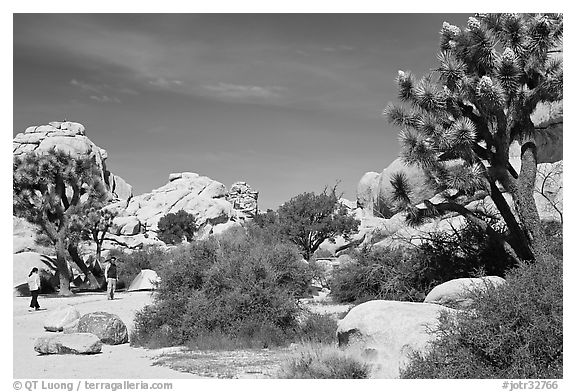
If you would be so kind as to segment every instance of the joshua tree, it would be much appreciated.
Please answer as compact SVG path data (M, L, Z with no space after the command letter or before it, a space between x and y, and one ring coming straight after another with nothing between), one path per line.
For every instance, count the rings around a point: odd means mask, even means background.
M430 185L443 192L444 200L439 202L424 201L424 208L417 208L411 201L406 178L399 174L392 179L395 203L406 209L409 223L420 224L424 219L448 212L454 212L462 215L494 237L498 237L501 244L514 259L535 260L541 258L545 249L541 226L533 195L537 165L537 145L534 138L543 130L536 127L530 117L539 103L560 102L563 98L563 68L561 54L563 27L563 15L535 14L479 14L468 19L467 28L461 29L445 22L440 33L439 67L417 82L409 72L398 71L399 100L410 104L410 110L391 103L384 111L390 122L402 128L400 135L402 150L401 156L407 163L418 165L429 176ZM506 239L500 236L476 213L466 208L465 203L484 194L490 195L507 226L510 235ZM514 140L521 145L521 167L518 173L509 162L509 149ZM506 202L503 192L509 192L513 201L513 207Z
M20 157L15 157L13 163L13 204L14 214L38 225L43 235L55 248L60 284L60 295L70 295L70 272L67 260L68 254L92 283L96 281L78 254L77 246L83 227L85 206L106 202L108 196L94 160L90 158L76 158L57 150L53 150L48 153L42 154L30 153Z

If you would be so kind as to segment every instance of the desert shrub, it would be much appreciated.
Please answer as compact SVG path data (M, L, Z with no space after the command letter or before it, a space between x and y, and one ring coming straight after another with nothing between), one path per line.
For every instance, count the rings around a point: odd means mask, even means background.
M363 249L352 256L357 262L343 265L333 271L330 284L332 297L339 302L352 302L359 303L374 299L381 299L411 301L420 301L424 298L427 288L423 286L419 279L418 265L408 252L400 250L391 250L387 249L369 250Z
M110 251L109 256L114 256L118 258L116 262L118 269L118 280L117 287L121 289L129 286L134 279L142 269L150 269L157 270L162 263L167 259L167 254L165 250L156 246L150 246L130 252L126 252L122 250L116 249Z
M453 317L444 315L436 332L437 340L432 344L430 352L426 355L416 354L401 376L405 378L524 378L538 379L562 378L563 353L562 262L549 257L542 262L521 265L506 275L507 284L485 293L477 293L474 303L470 311L463 312Z
M283 364L277 378L290 379L364 379L369 377L370 373L370 366L362 360L351 354L342 351L333 346L319 345L309 345L301 349L299 353L289 359Z
M193 238L194 234L197 229L195 219L193 215L183 210L180 210L175 213L168 213L159 220L157 235L159 239L167 244L180 244L185 238L189 240Z
M547 242L547 249L550 254L559 260L563 260L563 227L562 223L554 221L548 221L546 222L542 222L543 228Z
M302 343L303 342L321 344L330 344L336 342L337 321L332 316L325 314L311 313L301 322L298 328L298 337Z
M420 302L433 287L452 279L482 275L491 275L504 276L505 272L513 265L513 260L484 233L475 226L468 225L461 229L448 232L442 231L428 234L419 247L404 249L362 249L352 256L358 263L349 263L334 270L330 284L332 297L341 302L362 302L374 299L382 299Z
M297 248L290 244L278 243L271 245L245 235L228 238L211 239L179 246L170 253L171 261L164 263L158 271L161 280L154 303L136 314L135 329L132 342L137 345L152 345L154 341L170 345L187 344L194 347L207 344L220 336L226 336L242 347L266 347L282 345L294 339L298 327L297 316L300 311L296 298L308 289L309 279L306 263L302 262Z

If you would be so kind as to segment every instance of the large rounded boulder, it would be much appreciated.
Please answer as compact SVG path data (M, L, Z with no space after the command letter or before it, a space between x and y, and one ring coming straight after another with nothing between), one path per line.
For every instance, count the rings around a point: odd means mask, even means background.
M88 313L81 317L78 323L78 332L83 332L92 333L98 337L103 344L114 345L123 344L128 342L128 331L126 325L117 315L100 311L98 312Z
M45 330L52 332L60 332L66 330L72 330L76 328L79 322L81 315L79 311L74 307L69 305L65 305L58 308L50 312L46 317L44 322L44 326Z
M379 300L366 302L353 308L338 324L337 334L339 347L349 350L359 351L364 358L374 364L373 376L377 378L397 378L401 369L408 363L409 357L412 352L426 352L428 343L434 338L431 332L438 324L438 318L442 311L453 312L457 311L443 306L434 304Z
M435 287L429 292L424 301L426 303L431 303L456 308L467 308L472 304L476 291L485 292L501 285L507 282L503 278L496 276L488 276L480 278L461 278L450 280Z
M72 333L70 334L46 334L38 338L35 343L34 348L35 351L41 354L95 354L101 352L102 347L102 343L96 335L89 333Z

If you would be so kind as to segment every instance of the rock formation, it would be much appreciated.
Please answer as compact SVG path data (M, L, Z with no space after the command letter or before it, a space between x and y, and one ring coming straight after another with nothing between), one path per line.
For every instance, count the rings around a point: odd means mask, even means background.
M64 122L52 122L47 125L35 126L28 127L23 133L18 133L13 140L13 155L18 156L32 152L41 153L46 153L53 149L65 152L75 157L90 157L94 158L102 178L113 198L125 200L129 199L132 195L132 187L120 177L113 174L106 168L107 151L97 146L86 136L86 132L84 126L78 123L66 121Z
M211 233L214 226L238 219L239 214L226 199L227 195L227 188L221 183L195 173L185 172L183 173L171 173L167 184L148 193L132 197L129 201L122 201L112 204L106 208L117 211L118 215L114 220L114 227L111 234L107 238L117 244L135 248L138 244L150 244L159 242L156 237L159 220L167 214L183 210L193 215L199 228L198 236L202 238Z
M239 181L234 183L230 188L226 200L232 204L233 208L241 212L249 218L253 218L258 212L258 191L253 190L246 182Z
M442 310L451 313L458 311L440 305L410 302L379 300L373 300L361 304L351 309L349 313L338 323L337 334L339 347L349 350L358 350L364 358L375 365L373 378L397 378L401 368L407 364L411 353L415 351L425 352L427 345L433 338L429 331L438 325L438 318Z

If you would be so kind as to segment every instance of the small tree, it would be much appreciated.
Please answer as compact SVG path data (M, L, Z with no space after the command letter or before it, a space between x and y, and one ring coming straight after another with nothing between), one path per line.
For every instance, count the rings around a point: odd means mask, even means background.
M183 210L180 210L175 213L169 213L160 219L158 223L158 238L167 244L179 244L185 239L190 240L192 239L197 229L195 219L193 215Z
M330 192L326 189L319 195L312 193L303 193L293 198L281 206L278 210L278 218L279 232L295 244L299 246L305 259L308 261L324 240L334 241L336 235L342 235L348 240L351 234L357 230L359 223L356 219L348 215L345 207L339 201L334 187Z
M117 212L106 209L105 210L101 204L96 206L92 206L86 209L83 221L83 239L95 241L96 249L96 257L99 262L101 262L101 258L102 246L106 235L113 224L113 220L118 214Z
M411 110L392 104L385 110L390 122L402 128L400 135L402 150L401 156L406 163L418 165L427 174L430 186L443 194L444 200L439 202L424 201L424 208L417 208L410 199L411 193L405 177L398 175L392 179L395 201L405 209L410 223L419 225L425 219L449 212L460 214L495 238L514 259L535 260L545 255L545 242L533 194L537 167L537 148L535 134L546 130L535 126L530 117L539 103L560 102L563 98L563 69L561 55L563 28L563 15L521 14L479 14L468 19L468 28L461 29L445 22L442 26L438 69L417 82L409 72L398 71L399 99L410 104ZM473 211L465 207L468 201L490 194L507 226L511 238L504 238ZM518 173L509 162L509 150L514 140L521 144L521 168ZM516 215L503 196L502 191L508 192L512 198Z
M84 274L94 283L95 279L79 255L77 245L81 237L82 221L85 206L105 202L108 198L105 186L98 171L94 158L76 158L55 149L45 154L30 153L20 157L13 157L13 214L39 226L45 240L55 246L57 264L60 283L60 295L70 295L70 271L67 260L69 255Z

